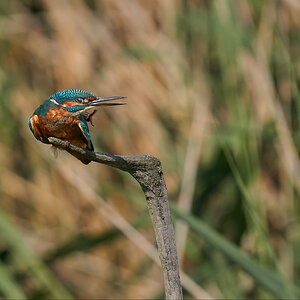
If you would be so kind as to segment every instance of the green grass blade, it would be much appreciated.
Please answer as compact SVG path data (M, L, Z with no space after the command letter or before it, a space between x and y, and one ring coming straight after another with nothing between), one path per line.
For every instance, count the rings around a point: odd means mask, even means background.
M95 236L80 235L75 237L71 240L64 244L47 255L44 260L47 263L51 263L59 259L70 256L74 253L79 252L86 252L96 247L101 244L105 243L108 241L113 241L118 237L122 236L121 231L117 229L113 229L103 234Z
M4 296L8 299L26 299L25 295L14 280L5 266L1 263L0 264L0 290Z
M178 218L186 222L193 231L197 233L216 249L220 251L229 259L238 265L258 283L270 292L275 296L281 299L300 299L300 290L291 283L284 279L279 275L263 267L257 262L249 257L236 246L224 238L212 228L204 222L197 218L189 214L184 213L180 211L171 203L170 206L173 214Z
M35 255L27 245L21 235L19 231L4 213L0 211L0 235L3 241L6 242L11 249L15 258L19 263L24 265L28 267L30 271L34 276L43 288L44 287L50 293L53 299L71 299L73 298L69 292L59 283L55 277L50 271L47 266L43 264L41 260Z
M49 253L45 256L44 261L49 264L57 260L65 257L71 255L76 252L85 252L89 251L93 249L101 244L102 245L106 243L112 242L118 238L124 236L123 232L116 228L111 229L106 232L96 235L86 235L80 234L74 237L65 243ZM141 213L139 217L130 224L136 229L145 228L151 226L150 219L148 216L148 211Z

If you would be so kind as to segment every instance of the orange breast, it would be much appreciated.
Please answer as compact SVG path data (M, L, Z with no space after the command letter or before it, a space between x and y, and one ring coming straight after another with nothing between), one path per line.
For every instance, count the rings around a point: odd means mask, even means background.
M71 113L67 111L62 108L53 108L48 111L45 117L35 115L31 120L33 129L36 137L38 139L41 137L47 138L50 137L55 137L67 140L71 143L78 146L85 148L87 147L87 141L78 125L79 120L78 117L74 117Z

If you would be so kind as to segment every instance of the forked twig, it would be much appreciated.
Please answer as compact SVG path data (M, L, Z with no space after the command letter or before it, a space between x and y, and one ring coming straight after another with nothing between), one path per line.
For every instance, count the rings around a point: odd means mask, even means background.
M65 150L69 149L92 161L108 165L130 173L139 183L145 195L156 238L157 245L164 276L165 291L166 299L183 299L182 290L179 273L179 269L175 239L174 228L171 219L166 187L160 161L156 158L150 155L120 156L93 152L73 145L68 145L62 140L52 137L48 139L53 145Z

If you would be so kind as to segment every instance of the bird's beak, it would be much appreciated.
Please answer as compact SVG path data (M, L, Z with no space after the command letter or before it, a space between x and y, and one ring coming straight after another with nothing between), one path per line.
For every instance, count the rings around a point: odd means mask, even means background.
M88 106L108 106L121 105L128 104L125 102L108 102L111 101L117 100L121 99L124 99L128 97L116 96L118 97L98 97L94 100L91 100L88 104Z

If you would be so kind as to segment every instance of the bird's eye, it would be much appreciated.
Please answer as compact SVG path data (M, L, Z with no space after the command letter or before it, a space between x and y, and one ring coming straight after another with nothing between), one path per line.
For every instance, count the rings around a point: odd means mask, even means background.
M82 103L84 99L82 98L77 98L77 102Z

